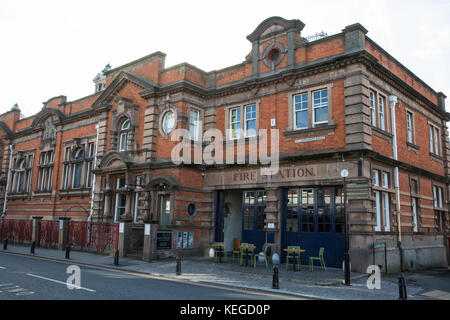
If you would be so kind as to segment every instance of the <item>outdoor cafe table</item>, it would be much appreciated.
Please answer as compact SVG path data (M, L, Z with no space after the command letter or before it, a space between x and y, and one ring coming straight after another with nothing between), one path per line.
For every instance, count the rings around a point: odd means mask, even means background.
M294 262L293 263L293 267L294 271L297 271L295 265L296 267L296 257L297 253L300 259L301 252L302 253L307 251L303 249L283 249L284 251L288 253L292 253L293 255Z
M212 247L216 249L217 247L219 259L219 263L222 263L222 259L221 259L226 246L228 245L225 243L214 243L213 245L212 243Z
M239 249L244 249L246 254L245 257L245 267L249 266L248 265L248 250L255 250L256 248L256 246L241 246L243 245L239 246Z

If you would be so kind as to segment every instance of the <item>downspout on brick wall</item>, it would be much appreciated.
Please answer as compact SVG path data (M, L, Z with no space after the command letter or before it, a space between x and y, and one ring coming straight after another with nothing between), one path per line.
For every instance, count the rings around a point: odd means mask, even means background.
M91 186L92 189L91 194L91 203L90 214L88 218L89 225L88 232L88 244L90 240L91 226L91 224L94 206L95 191L96 175L94 172L93 176L93 180ZM95 127L96 129L96 139L94 157L94 162L92 167L91 165L91 171L95 169L96 169L97 165L98 142L99 138L99 123L97 123Z
M13 148L13 144L10 144L9 147L10 148L8 173L6 189L5 190L5 195L3 207L2 216L0 217L4 218L6 216L7 202L8 192L10 184L11 176L11 172Z
M400 266L400 271L403 272L403 254L402 243L401 224L400 201L399 176L398 167L397 165L394 169L394 181L396 200L396 211L398 231L398 238L397 245L399 250ZM390 95L389 97L391 114L392 130L393 140L392 138L393 144L392 142L393 150L393 157L396 162L398 159L397 141L396 126L395 108L398 101L396 95Z

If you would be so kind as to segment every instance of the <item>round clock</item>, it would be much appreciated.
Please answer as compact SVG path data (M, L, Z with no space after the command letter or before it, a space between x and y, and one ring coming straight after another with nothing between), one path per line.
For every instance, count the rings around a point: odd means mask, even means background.
M163 132L167 135L171 133L173 130L175 126L175 116L173 112L171 111L167 111L163 118L162 124L162 128Z

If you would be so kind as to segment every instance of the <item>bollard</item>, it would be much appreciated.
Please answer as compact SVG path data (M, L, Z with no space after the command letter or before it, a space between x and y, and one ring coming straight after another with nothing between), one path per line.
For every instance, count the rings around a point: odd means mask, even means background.
M4 240L3 246L3 250L7 250L8 240L6 237Z
M68 244L67 243L65 257L66 259L70 259L70 245Z
M35 246L36 244L34 240L31 244L31 254L34 254L35 252Z
M275 289L279 289L279 281L278 268L276 265L273 270L274 270L273 277L272 288Z
M181 258L177 256L176 259L176 275L181 275Z
M407 300L407 296L406 285L405 279L403 275L404 274L400 274L398 281L399 285L399 300Z
M119 266L119 250L116 250L115 254L114 263L115 266Z

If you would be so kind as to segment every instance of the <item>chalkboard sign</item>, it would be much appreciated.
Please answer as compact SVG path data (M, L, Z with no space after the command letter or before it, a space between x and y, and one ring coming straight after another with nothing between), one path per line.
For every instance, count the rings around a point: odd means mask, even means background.
M167 232L161 233L163 232L158 232L157 235L157 250L170 250L172 247L172 234L171 232Z

